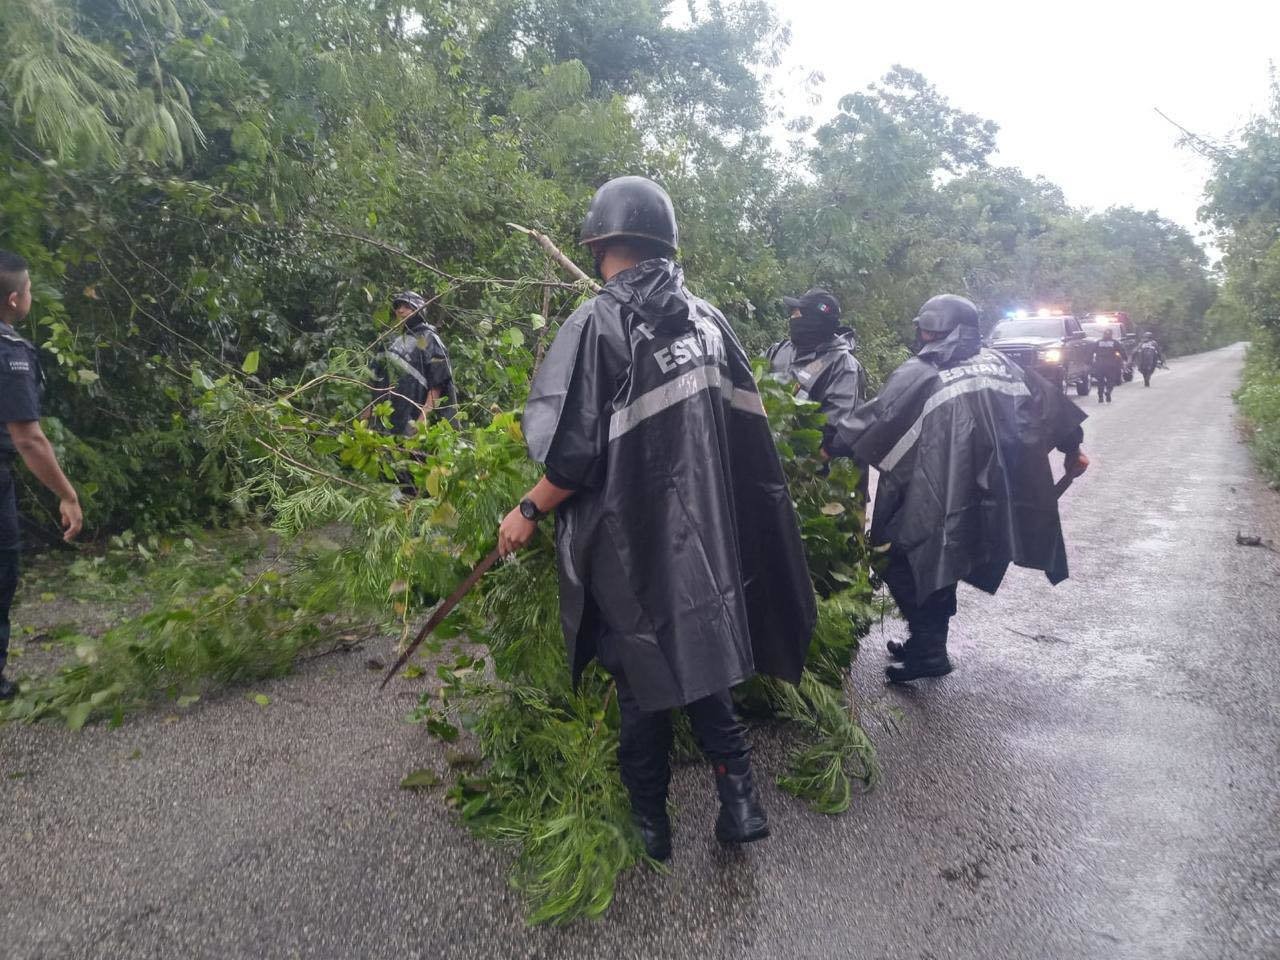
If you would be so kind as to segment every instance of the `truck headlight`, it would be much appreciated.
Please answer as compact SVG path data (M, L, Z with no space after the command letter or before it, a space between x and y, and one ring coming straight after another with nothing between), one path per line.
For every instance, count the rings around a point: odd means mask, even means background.
M1060 349L1053 348L1043 351L1039 354L1041 361L1048 363L1057 363L1061 361L1062 353Z

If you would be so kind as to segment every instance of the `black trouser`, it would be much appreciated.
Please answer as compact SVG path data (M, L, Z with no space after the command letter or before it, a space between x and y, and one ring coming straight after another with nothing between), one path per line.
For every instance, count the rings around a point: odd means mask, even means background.
M20 535L16 504L16 496L13 477L8 462L0 461L0 674L2 674L7 660L10 632L9 612L17 586L19 571Z
M640 708L625 677L618 673L614 675L621 719L618 759L621 778L629 793L633 810L643 814L665 814L670 772L670 757L673 741L673 728L671 710L645 711ZM717 767L747 759L750 752L743 727L736 716L730 692L725 690L686 705L684 709L690 719L694 735L704 755Z
M2 676L7 659L10 635L10 624L9 615L19 576L19 550L0 550L0 674Z
M909 634L907 649L909 657L922 657L945 653L949 620L957 611L956 587L954 583L918 600L914 577L905 555L891 549L881 576L908 624Z
M1120 375L1118 372L1104 371L1099 371L1094 374L1097 387L1099 401L1110 400L1114 386L1120 381Z

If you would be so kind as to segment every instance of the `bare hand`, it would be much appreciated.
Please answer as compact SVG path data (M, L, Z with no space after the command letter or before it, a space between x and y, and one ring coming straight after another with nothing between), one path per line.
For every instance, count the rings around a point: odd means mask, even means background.
M60 503L61 522L64 531L63 536L64 542L72 542L82 529L83 521L82 510L78 500L72 500L62 499Z
M536 532L537 524L525 518L518 507L511 510L500 524L498 535L499 555L505 557L511 555L528 544Z
M824 447L820 447L819 454L820 459L824 462L828 462L832 459L831 455Z
M1079 477L1086 471L1090 464L1089 458L1080 450L1074 459L1069 457L1065 459L1064 465L1067 475L1074 477Z

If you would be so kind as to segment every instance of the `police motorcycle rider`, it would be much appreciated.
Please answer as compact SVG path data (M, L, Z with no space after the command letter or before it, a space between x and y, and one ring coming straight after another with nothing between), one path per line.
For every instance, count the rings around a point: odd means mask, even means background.
M1125 362L1128 358L1124 346L1114 338L1113 331L1108 327L1103 332L1099 340L1094 344L1091 370L1098 392L1098 402L1112 402L1112 390L1121 382Z
M824 447L835 436L837 421L852 414L853 410L866 399L866 373L854 354L856 340L853 330L840 324L841 308L838 299L825 289L812 288L799 297L784 297L783 302L790 311L789 327L790 337L773 345L766 353L774 378L794 384L797 398L818 403L827 421L824 431ZM864 468L860 487L866 496L867 474Z
M1142 376L1146 387L1150 386L1151 378L1157 366L1164 366L1164 359L1158 343L1150 330L1143 333L1143 338L1134 351L1134 358L1135 364Z
M426 301L414 291L403 291L391 296L392 309L403 325L403 331L390 341L372 365L374 370L373 398L365 411L366 418L371 416L373 406L384 399L391 402L390 432L397 435L411 435L426 424L433 412L452 422L456 411L457 393L447 350L435 327L425 317Z
M753 785L749 744L734 709L729 689L758 672L798 682L817 613L795 513L746 353L722 313L689 292L677 262L678 231L672 202L659 184L630 175L607 182L594 195L580 234L605 285L563 324L535 377L522 421L530 457L545 466L545 474L499 525L499 550L507 556L530 542L540 518L555 510L561 618L575 683L593 657L614 677L621 717L618 765L647 854L661 861L671 856L671 828L667 810L673 707L686 710L702 752L711 763L721 805L714 833L722 843L742 843L768 836L768 818Z
M870 533L871 543L887 556L882 578L907 621L909 636L905 643L889 642L890 656L899 662L885 668L892 683L945 675L953 669L947 651L949 621L956 611L956 586L960 580L994 595L1010 563L1044 571L1053 585L1068 577L1067 562L1048 454L1055 448L1065 453L1065 469L1077 476L1089 463L1081 450L1083 413L1037 373L1023 370L1000 353L982 346L977 308L971 301L952 294L928 299L915 319L918 352L892 373L880 394L840 423L829 455L852 455L879 468L879 478Z

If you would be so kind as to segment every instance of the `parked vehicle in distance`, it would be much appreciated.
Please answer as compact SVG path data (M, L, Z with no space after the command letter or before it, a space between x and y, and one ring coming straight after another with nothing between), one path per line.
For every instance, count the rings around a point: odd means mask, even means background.
M1075 317L1060 314L1008 318L997 324L987 338L987 345L1004 354L1024 369L1036 371L1061 389L1074 385L1079 397L1088 395L1090 388L1090 369L1092 357L1092 345L1087 339L1079 321Z

